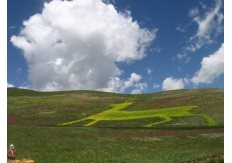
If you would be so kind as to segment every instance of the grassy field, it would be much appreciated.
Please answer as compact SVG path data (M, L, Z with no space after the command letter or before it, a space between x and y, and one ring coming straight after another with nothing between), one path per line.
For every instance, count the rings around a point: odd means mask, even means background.
M212 162L223 162L224 146L224 89L211 88L205 89L181 90L169 91L150 94L136 95L109 93L93 91L72 91L50 92L38 92L13 88L8 88L7 93L7 145L13 143L17 149L18 153L17 159L30 158L36 161L36 163L89 163L115 163L164 163L193 162L207 158ZM187 108L187 112L186 110L183 115L183 108ZM191 110L189 106L195 106ZM219 157L218 161L213 159ZM167 121L167 114L170 118ZM151 112L155 116L150 116Z

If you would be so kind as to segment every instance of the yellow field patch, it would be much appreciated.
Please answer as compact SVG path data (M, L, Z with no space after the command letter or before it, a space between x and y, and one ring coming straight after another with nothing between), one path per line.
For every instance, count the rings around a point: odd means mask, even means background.
M208 125L212 126L216 123L208 116L204 114L196 114L190 113L191 110L197 108L197 106L184 106L167 108L151 110L135 111L125 111L121 110L133 104L136 97L133 98L128 100L123 103L119 104L113 104L111 105L113 108L97 114L78 120L73 121L60 124L61 125L68 125L88 120L93 120L93 121L83 126L90 126L100 121L124 120L131 120L149 118L155 118L155 117L163 119L162 121L157 122L145 125L144 127L150 127L167 122L171 121L173 118L180 117L188 117L199 116L205 119L208 123Z

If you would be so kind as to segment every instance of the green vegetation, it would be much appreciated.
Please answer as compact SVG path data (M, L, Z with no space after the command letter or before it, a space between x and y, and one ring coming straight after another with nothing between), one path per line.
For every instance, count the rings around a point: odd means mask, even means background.
M174 163L201 160L205 158L212 158L224 154L224 90L215 88L171 91L150 94L138 95L137 98L133 95L99 92L95 91L72 91L50 92L39 92L12 88L8 88L7 97L7 145L13 143L17 149L18 153L17 159L30 158L36 161L36 163L45 163L49 162L56 163L84 163L89 162L94 163L107 162L131 162L135 163L144 162ZM71 123L68 125L56 125L71 122L75 120L84 120L77 123ZM125 113L133 114L132 118L125 118ZM122 114L119 112L123 112L122 118L116 119L116 114ZM177 116L167 116L169 114L173 115L173 108ZM148 118L148 113L157 114ZM171 117L170 120L163 123L167 117ZM190 116L182 115L187 112ZM107 121L102 119L108 117Z
M119 104L113 104L111 105L113 108L98 114L90 116L89 117L74 121L63 123L60 125L67 125L84 121L89 120L94 120L94 121L83 126L90 126L100 121L122 120L132 120L137 119L150 118L157 117L162 119L164 120L150 124L144 126L146 127L151 127L155 125L160 124L171 121L173 116L174 117L189 117L198 116L202 117L206 119L209 125L213 126L215 123L210 117L204 114L191 114L190 111L191 110L198 107L194 106L185 106L168 108L158 109L153 110L135 111L121 111L121 109L123 109L133 104L133 100L137 98L133 98L129 100L128 100L123 103Z

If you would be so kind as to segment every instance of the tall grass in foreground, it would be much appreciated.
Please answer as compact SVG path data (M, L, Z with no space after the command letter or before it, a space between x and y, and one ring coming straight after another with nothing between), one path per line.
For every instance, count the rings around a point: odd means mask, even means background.
M115 162L120 163L124 162L131 163L152 163L156 162L161 163L175 163L199 159L206 157L222 154L224 146L224 134L204 134L184 136L164 136L142 137L136 134L129 137L125 135L125 137L103 137L98 129L93 127L25 127L21 126L13 127L8 127L8 144L13 141L18 152L17 159L28 158L28 157L36 161L36 163L46 163L50 162L55 163L76 163L74 162L83 163L108 163ZM108 132L113 132L113 129L108 129ZM137 130L138 133L142 131Z

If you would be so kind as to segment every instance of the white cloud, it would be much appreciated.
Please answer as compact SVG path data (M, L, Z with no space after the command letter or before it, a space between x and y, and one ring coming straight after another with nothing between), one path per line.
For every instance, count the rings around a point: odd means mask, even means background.
M178 53L176 56L176 58L177 58L181 61L187 63L191 60L191 57L187 56L187 54L186 53L182 54Z
M147 85L147 83L136 83L135 86L136 88L142 91L146 89Z
M153 71L151 69L147 68L144 69L146 70L148 74L151 74Z
M200 70L197 71L192 78L172 79L172 77L166 78L163 83L162 85L162 89L165 90L169 90L180 89L184 88L184 86L189 84L192 83L196 85L194 87L195 89L197 84L204 83L209 84L211 83L217 78L224 73L224 42L219 49L213 54L203 58L201 62L201 66ZM188 75L187 75L188 77L190 76Z
M207 6L201 2L200 3L201 7L205 9Z
M32 86L27 82L25 82L21 84L22 85L17 88L25 89L29 89L34 90L30 87Z
M180 26L177 26L175 29L178 31L182 32L186 32L186 29Z
M10 26L9 29L15 29L17 27L15 26Z
M154 89L159 88L161 86L158 84L154 83L153 86Z
M134 84L138 82L142 79L142 76L135 73L132 73L130 79L129 77L127 81L124 81L123 86L121 87L119 92L121 92L121 93L125 91L125 89L129 88L130 87L134 87Z
M131 91L131 94L141 94L141 91L139 89L135 89Z
M121 81L119 77L112 77L110 81L108 82L108 86L105 88L98 89L99 91L112 92L119 92L119 88L123 86L123 81Z
M177 25L175 29L178 31L179 31L183 33L187 31L189 26L193 23L190 23L192 22L188 23L185 25L179 24L178 27Z
M142 76L135 73L132 73L130 77L126 80L121 80L120 78L116 77L112 78L108 83L108 87L107 88L99 89L100 91L113 92L123 93L126 89L130 88L134 89L131 92L131 94L140 94L146 89L147 85L147 83L139 83L139 82L142 78Z
M135 83L135 88L137 89L133 89L131 93L132 94L141 94L142 92L142 91L146 90L147 84L148 83L137 83L136 85Z
M152 52L154 51L159 53L164 49L157 47L153 48L148 49Z
M222 33L223 33L224 27L223 23L224 25L223 19L224 21L224 16L222 11L223 5L223 1L221 0L215 0L215 6L211 7L212 6L206 6L205 4L201 3L200 4L203 10L201 11L197 8L193 8L189 10L188 16L192 18L192 22L187 24L183 29L187 28L188 27L193 23L197 23L198 27L198 28L195 34L189 38L187 42L187 46L183 47L183 51L182 52L177 54L175 58L177 58L182 61L188 63L191 59L188 54L190 52L195 52L204 46L212 44L216 42L215 40L218 35ZM183 31L180 25L177 28L176 26L176 30ZM205 13L199 13L203 11Z
M184 83L187 85L189 84L191 80L187 78L183 78Z
M198 30L196 34L194 36L190 37L190 41L193 45L193 47L187 47L187 49L185 50L194 51L197 49L200 49L203 45L212 44L214 41L213 36L217 36L219 34L223 32L223 21L224 17L220 10L223 6L222 4L222 0L217 0L214 8L205 13L204 17L202 19L199 14L198 15L199 10L195 9L190 10L189 15L193 17L193 21L197 23L198 25Z
M186 51L190 51L194 52L198 49L192 44L190 44L184 48Z
M30 86L25 84L28 84L26 82L24 83L19 87L17 88L24 89L30 89ZM14 87L16 87L12 84L7 83L7 88Z
M7 88L14 87L16 87L12 84L7 83Z
M190 17L194 17L198 15L199 13L199 9L197 8L194 8L190 9L190 10L188 14Z
M203 58L201 64L201 69L197 71L191 80L194 84L198 85L200 83L212 83L214 79L219 77L220 75L224 73L224 42L219 49L218 51L217 51L213 54Z
M50 91L80 89L106 90L113 91L118 90L121 85L125 91L126 86L120 83L124 82L120 78L122 71L117 67L116 62L127 62L139 60L145 57L147 48L155 38L157 29L150 31L146 29L141 29L136 21L133 22L129 11L122 13L117 12L112 4L106 4L99 0L78 0L68 1L54 0L45 4L42 13L33 15L27 20L23 22L24 26L19 35L10 37L14 46L22 50L24 56L27 61L29 69L29 79L34 89L41 91Z
M101 1L107 4L111 4L109 3L115 4L115 0L103 0Z
M30 89L30 87L28 86L21 86L18 88L23 89Z
M22 70L22 68L18 68L17 71L19 74Z
M162 84L162 90L166 91L169 90L183 89L184 88L184 84L183 79L174 79L171 77L169 77L165 79Z

